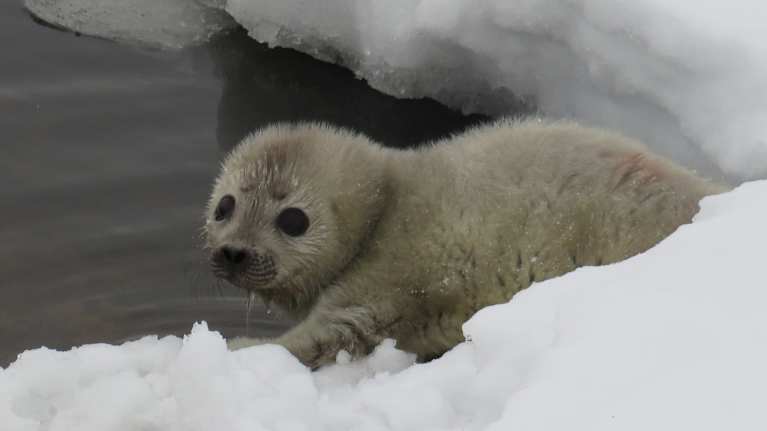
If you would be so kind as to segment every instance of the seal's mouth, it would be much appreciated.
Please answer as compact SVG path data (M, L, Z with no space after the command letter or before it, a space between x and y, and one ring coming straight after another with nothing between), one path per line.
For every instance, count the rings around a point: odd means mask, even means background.
M277 276L277 268L274 260L269 254L260 254L253 250L245 249L237 249L225 246L216 250L211 254L210 261L212 272L216 277L227 281L235 286L249 291L268 287Z

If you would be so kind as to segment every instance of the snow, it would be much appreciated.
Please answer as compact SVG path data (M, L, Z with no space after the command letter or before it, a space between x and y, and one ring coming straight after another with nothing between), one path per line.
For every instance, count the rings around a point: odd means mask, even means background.
M498 115L513 111L523 99L554 118L573 118L583 123L612 128L644 140L657 151L713 177L724 174L733 182L767 177L767 51L767 3L762 0L511 0L325 0L25 0L26 7L44 20L91 35L174 48L204 41L216 32L232 25L217 8L223 8L258 41L299 50L321 59L347 66L377 89L399 97L431 97L465 111Z
M5 430L341 430L538 430L767 429L767 412L763 405L767 383L767 318L764 312L767 294L764 288L764 240L767 236L767 181L749 182L729 193L704 199L696 219L644 254L613 265L586 268L537 284L514 297L511 302L483 309L463 326L468 340L433 362L415 365L412 355L396 350L393 341L387 339L369 358L354 362L340 354L338 363L312 373L280 346L268 345L228 352L221 336L200 322L187 337L146 338L118 346L88 344L63 353L42 348L24 352L8 369L0 369L0 422Z
M643 139L659 151L689 165L713 172L700 157L699 149L730 177L763 179L767 174L767 57L767 3L761 0L682 0L678 1L656 0L392 0L385 2L345 0L316 1L306 0L228 0L225 9L257 39L273 45L295 48L326 60L345 64L367 80L372 86L390 94L402 96L429 96L464 110L500 114L514 106L505 89L530 100L551 117L570 117L585 123L613 128Z

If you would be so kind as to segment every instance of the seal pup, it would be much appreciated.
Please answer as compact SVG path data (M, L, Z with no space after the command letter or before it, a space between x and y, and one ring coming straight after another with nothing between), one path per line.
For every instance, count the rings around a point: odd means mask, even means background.
M421 360L436 357L463 340L461 325L483 306L510 301L514 294L536 282L557 276L581 266L613 263L646 250L692 219L702 197L726 190L649 152L644 146L620 135L567 122L501 120L415 150L386 149L360 134L322 124L275 125L246 137L225 160L209 201L205 233L214 274L284 309L302 321L280 337L271 340L231 339L230 349L269 342L282 345L310 368L330 363L342 349L360 358L385 338L394 338L399 349L416 353Z

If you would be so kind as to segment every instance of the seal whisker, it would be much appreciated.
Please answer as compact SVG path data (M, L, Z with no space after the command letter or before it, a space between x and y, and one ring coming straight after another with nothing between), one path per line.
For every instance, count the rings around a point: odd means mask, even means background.
M246 312L246 336L250 336L250 316L255 300L256 294L254 291L250 291L248 295L247 301Z

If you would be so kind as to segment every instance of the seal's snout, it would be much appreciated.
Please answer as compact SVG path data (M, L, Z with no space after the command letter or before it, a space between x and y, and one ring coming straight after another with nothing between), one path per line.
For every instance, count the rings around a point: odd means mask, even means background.
M214 274L218 277L227 280L240 287L248 289L266 285L276 277L277 273L275 262L270 255L259 253L252 249L226 245L215 249L211 256L211 263Z
M238 266L244 264L247 260L249 258L249 254L247 250L230 247L222 247L220 251L222 255L222 257L228 265L234 266Z
M219 274L228 277L236 276L240 273L245 271L251 260L251 254L247 249L229 246L224 246L217 249L212 256L214 266Z

